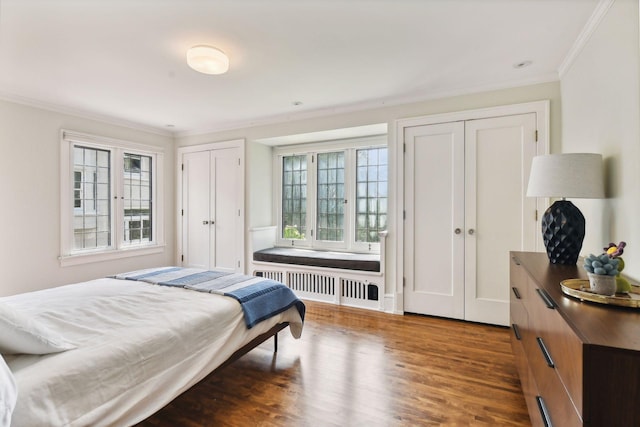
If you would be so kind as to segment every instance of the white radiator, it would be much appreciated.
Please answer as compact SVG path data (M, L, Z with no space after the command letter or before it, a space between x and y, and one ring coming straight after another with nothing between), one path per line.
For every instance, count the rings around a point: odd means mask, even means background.
M297 294L300 298L356 307L379 310L383 310L383 302L384 292L382 276L374 275L366 278L367 272L349 270L327 269L276 263L254 262L254 268L253 275L279 281L285 284Z
M282 282L294 291L298 297L305 299L376 310L384 310L385 282L384 266L385 260L384 251L386 234L382 234L381 239L381 272L376 272L316 267L300 265L255 261L251 261L251 274L262 277ZM257 250L269 247L268 243L258 243L258 235L275 233L275 227L265 227L258 229L253 229L252 250Z

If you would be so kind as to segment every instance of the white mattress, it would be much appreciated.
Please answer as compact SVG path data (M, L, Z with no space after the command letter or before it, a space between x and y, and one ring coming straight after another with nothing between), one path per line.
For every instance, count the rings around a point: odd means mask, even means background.
M229 297L137 282L107 278L4 298L0 299L41 321L78 347L65 352L41 356L31 355L9 355L4 356L15 377L18 387L18 401L12 419L12 426L83 426L132 425L154 413L217 367L239 348L278 323L290 322L292 335L300 337L302 323L296 309L292 308L248 330L244 323L242 311L237 301Z

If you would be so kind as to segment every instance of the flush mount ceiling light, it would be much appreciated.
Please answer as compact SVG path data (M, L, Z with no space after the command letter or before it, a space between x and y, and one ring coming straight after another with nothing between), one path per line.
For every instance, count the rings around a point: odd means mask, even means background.
M187 63L192 69L205 74L222 74L228 71L229 67L229 58L224 52L214 47L206 45L197 45L190 48L187 52Z

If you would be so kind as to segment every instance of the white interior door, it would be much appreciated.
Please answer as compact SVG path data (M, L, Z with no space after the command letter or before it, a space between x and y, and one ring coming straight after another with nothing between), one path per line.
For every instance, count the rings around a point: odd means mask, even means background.
M526 198L526 192L531 161L536 154L535 132L536 128L536 113L467 121L465 127L465 223L466 227L465 244L465 319L492 324L509 325L509 271L508 254L510 250L534 251L538 230L535 217L535 198Z
M182 265L190 267L209 269L211 254L210 243L211 239L209 222L210 216L210 154L207 150L199 152L185 153L182 160L183 167L182 176L182 208L183 212L182 219L183 256Z
M240 171L238 149L234 148L212 150L212 183L213 193L211 199L211 208L215 215L211 219L213 223L211 227L212 231L211 247L214 254L210 268L233 272L239 270L239 254L243 237L240 215L239 197L243 194L239 187L241 182L239 175Z
M464 318L464 122L439 124L411 127L405 130L404 180L405 186L405 233L404 240L405 266L404 311L457 318Z

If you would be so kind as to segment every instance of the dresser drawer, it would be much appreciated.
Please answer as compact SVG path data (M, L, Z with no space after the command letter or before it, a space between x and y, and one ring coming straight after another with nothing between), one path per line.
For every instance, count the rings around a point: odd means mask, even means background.
M524 329L528 329L529 327L528 314L525 309L523 304L519 300L512 298L510 302L510 321L511 325L516 324L517 328Z
M524 268L520 264L519 260L514 256L511 257L510 274L510 298L511 302L516 301L523 301L528 300L527 295L528 291L527 286L527 278L528 276Z
M521 386L533 427L544 426L543 420L538 408L536 397L539 395L537 386L529 365L527 357L523 347L522 340L517 337L512 329L511 338L511 342L514 355L521 385Z
M538 342L540 337L534 336L532 337L527 337L527 350L528 359L535 383L539 393L536 399L540 399L539 410L541 417L547 418L551 425L564 427L581 426L582 420L561 380L555 367L549 365L549 361ZM531 349L533 342L537 348Z
M537 338L541 338L548 353L553 363L558 376L580 416L583 416L583 346L581 341L555 308L549 308L548 303L556 303L535 287L535 298L531 301L529 319L531 329ZM527 351L535 351L537 346L539 351L539 346L537 340L535 343L529 342Z
M544 422L538 407L536 398L539 394L535 380L530 368L528 359L522 343L532 335L528 325L528 316L520 301L512 301L510 308L511 312L511 343L522 389L524 398L527 405L533 427L544 427Z

